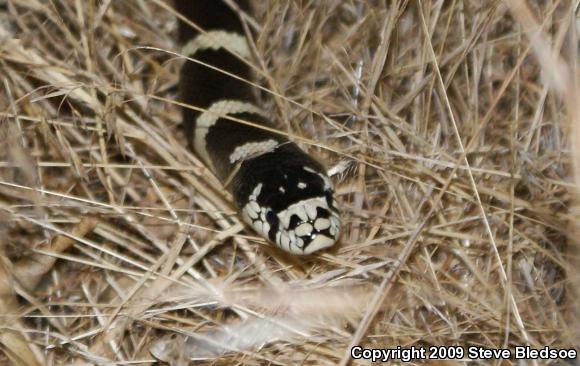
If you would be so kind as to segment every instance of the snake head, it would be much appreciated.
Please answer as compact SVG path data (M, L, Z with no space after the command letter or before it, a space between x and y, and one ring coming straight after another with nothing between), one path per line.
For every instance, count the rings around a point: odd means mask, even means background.
M241 167L233 197L240 203L243 218L259 233L280 248L293 254L306 255L331 246L337 241L340 231L340 221L337 203L333 196L332 183L319 163L308 157L292 144L276 149L275 153L264 154L246 162ZM300 156L295 156L296 150L300 152Z

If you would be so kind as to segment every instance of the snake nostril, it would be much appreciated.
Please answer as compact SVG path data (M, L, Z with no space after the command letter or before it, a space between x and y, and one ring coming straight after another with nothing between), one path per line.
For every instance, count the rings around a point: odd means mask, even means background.
M297 216L299 215L293 214L290 219L289 225L289 229L294 229L300 224L302 220Z
M330 215L329 211L321 207L317 207L317 218L329 218L330 216Z
M266 214L266 219L270 226L277 225L277 224L279 220L276 214L271 210L269 210Z

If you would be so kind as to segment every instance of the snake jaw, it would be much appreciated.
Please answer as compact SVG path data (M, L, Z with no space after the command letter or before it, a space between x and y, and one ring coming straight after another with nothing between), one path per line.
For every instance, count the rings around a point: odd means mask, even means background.
M307 255L315 252L316 251L330 247L335 244L335 239L332 239L323 235L322 235L315 237L311 242L306 248L304 248L303 254Z
M244 220L251 225L258 232L282 249L291 253L299 255L307 255L334 245L340 235L340 221L336 207L336 201L332 200L329 206L327 197L315 197L294 203L284 210L276 213L268 207L261 207L251 201L247 203L243 210Z
M326 197L315 197L294 203L284 210L278 213L278 217L281 224L278 229L281 233L281 240L275 243L282 248L295 254L310 254L316 251L332 246L338 238L340 231L340 222L338 214L334 208L328 205ZM289 240L283 240L286 235Z

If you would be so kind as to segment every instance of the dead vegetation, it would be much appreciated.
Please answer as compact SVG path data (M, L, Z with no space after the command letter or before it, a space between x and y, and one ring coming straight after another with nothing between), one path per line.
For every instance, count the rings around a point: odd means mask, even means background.
M578 2L573 0L525 1L275 1L262 2L246 23L254 41L256 75L264 105L280 122L279 127L331 166L340 166L335 182L343 212L344 230L340 244L332 251L308 258L290 257L273 248L240 223L223 188L188 150L179 125L176 84L181 61L175 41L176 18L164 0L0 0L0 255L0 364L37 365L97 363L146 364L160 358L178 365L188 357L209 358L199 364L346 364L351 346L379 347L449 345L509 348L519 345L578 348L578 273L576 187L579 181L580 106L578 94Z

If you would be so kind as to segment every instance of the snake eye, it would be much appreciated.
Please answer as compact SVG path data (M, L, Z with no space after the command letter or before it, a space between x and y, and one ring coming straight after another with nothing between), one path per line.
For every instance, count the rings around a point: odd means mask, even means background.
M273 210L268 210L266 214L266 219L268 223L272 226L274 225L274 223L278 221L278 217L277 216L274 212Z
M328 206L332 206L332 202L333 198L332 195L333 197L332 191L328 190L327 189L324 193L325 195L326 201L328 205Z
M331 190L326 190L325 192L325 196L328 207L332 210L336 212L337 212L337 207L335 206L336 202L333 197L333 191Z

